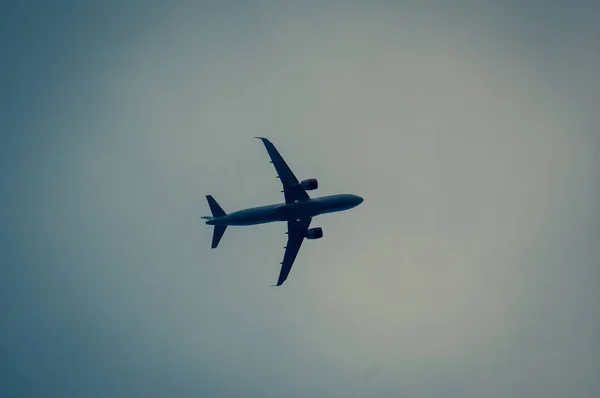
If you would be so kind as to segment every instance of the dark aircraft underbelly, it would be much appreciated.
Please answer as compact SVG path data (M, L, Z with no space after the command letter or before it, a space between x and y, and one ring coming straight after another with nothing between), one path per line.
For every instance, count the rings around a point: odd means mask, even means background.
M297 203L283 206L278 209L281 221L302 219L309 218L313 217L318 214L315 210L314 206L308 203Z

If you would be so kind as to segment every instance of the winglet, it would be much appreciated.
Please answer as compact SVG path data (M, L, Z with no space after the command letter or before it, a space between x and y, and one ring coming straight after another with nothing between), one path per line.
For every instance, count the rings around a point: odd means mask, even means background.
M265 146L272 145L273 145L270 140L265 137L257 137L259 136L253 138L255 138L261 140Z

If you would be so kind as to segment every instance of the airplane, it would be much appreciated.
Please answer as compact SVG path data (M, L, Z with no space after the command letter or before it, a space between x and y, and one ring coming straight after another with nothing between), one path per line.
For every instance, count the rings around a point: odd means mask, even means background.
M268 154L282 184L285 203L281 203L245 209L229 213L225 212L212 195L206 195L207 200L212 216L204 216L207 225L214 226L211 249L216 248L228 226L247 226L275 222L287 222L287 232L288 238L277 284L271 286L281 286L287 278L304 239L313 240L323 238L323 231L321 227L309 228L312 219L317 215L347 210L355 207L363 202L363 198L357 195L349 194L340 194L311 198L306 191L318 189L318 180L314 178L299 181L288 166L276 148L266 137L255 137L263 142Z

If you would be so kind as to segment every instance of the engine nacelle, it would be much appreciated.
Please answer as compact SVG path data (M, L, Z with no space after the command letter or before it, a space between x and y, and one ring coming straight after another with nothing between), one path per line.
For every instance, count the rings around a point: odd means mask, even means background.
M318 188L318 180L315 178L310 178L312 179L308 179L301 181L300 186L305 190L314 190Z
M320 227L315 227L317 228L312 228L307 230L305 236L308 239L319 239L323 237L323 229Z

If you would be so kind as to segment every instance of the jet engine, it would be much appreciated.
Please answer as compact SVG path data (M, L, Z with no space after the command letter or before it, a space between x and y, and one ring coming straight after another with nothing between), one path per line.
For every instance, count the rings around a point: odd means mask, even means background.
M318 180L315 178L310 178L312 179L308 179L301 181L300 186L305 190L314 190L318 188Z
M318 228L312 228L307 230L305 236L308 239L319 239L323 237L323 229L320 227L316 227Z

